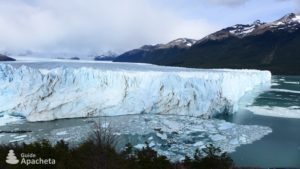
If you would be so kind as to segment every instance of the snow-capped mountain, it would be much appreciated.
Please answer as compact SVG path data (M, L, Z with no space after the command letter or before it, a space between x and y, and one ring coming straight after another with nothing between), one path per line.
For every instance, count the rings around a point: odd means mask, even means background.
M196 43L200 43L205 40L219 40L230 37L231 36L242 38L248 35L256 29L262 25L266 24L261 22L259 19L251 24L243 25L245 24L237 24L233 26L223 29L217 32L207 36L201 40Z
M300 42L300 15L292 13L290 13L277 20L268 23L258 20L250 24L238 24L223 29L207 36L197 41L192 41L191 46L179 49L173 47L174 45L164 45L164 50L158 50L162 48L162 45L150 46L144 46L143 48L132 50L121 55L113 61L128 62L136 62L149 63L161 65L178 66L201 68L250 68L271 70L274 74L300 74L300 50L299 46ZM169 43L173 44L176 40L171 42Z
M174 40L166 44L164 44L158 45L159 50L160 49L165 48L177 47L182 48L188 48L192 46L192 45L196 43L197 40L185 38L181 38Z
M115 59L117 59L115 58L119 55L117 53L110 51L103 53L98 55L94 57L94 60L99 61L111 61Z
M278 20L265 25L266 28L268 28L273 31L283 30L287 30L292 32L298 30L300 27L300 15L292 13L287 15ZM261 29L263 29L262 27Z
M141 47L140 50L150 50L163 49L176 47L181 48L188 48L192 46L192 45L196 43L197 40L185 38L180 38L176 39L168 43L164 44L148 45L146 45Z
M180 38L175 40L174 40L166 44L147 45L143 46L140 48L129 51L124 53L117 57L114 61L119 62L136 62L153 63L153 59L156 59L155 63L159 64L161 62L159 61L168 60L172 60L172 58L176 57L177 54L188 49L196 43L196 40L192 39L184 38ZM160 56L159 58L156 56Z
M259 20L256 21L251 24L245 24L247 25L242 24L238 24L230 27L228 27L210 35L209 35L202 40L201 40L197 43L201 43L204 40L219 40L230 37L231 36L236 37L243 38L247 36L253 36L265 33L267 31L272 31L272 32L285 30L290 32L294 32L300 28L300 15L297 15L293 13L290 13L281 18L280 19L273 22L267 23L262 22Z

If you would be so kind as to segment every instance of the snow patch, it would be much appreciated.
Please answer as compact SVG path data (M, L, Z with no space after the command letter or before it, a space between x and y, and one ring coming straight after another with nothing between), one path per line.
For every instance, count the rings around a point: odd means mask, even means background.
M292 20L300 23L300 15L296 15L296 17L292 19Z

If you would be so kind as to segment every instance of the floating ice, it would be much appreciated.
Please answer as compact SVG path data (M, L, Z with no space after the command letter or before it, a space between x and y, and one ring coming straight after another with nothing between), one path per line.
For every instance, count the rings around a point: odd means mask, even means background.
M250 106L246 108L255 114L266 116L280 117L287 118L300 118L300 107L296 106L286 107L279 107L273 106L275 107L267 106Z
M17 139L11 140L9 141L10 143L19 142L24 140L24 138L19 138Z
M27 135L22 135L18 136L14 137L14 138L18 139L27 137Z
M271 88L273 89L269 89L269 91L280 92L291 93L300 94L300 91L292 90L285 89L281 89Z
M20 117L13 116L6 114L5 114L1 117L0 115L0 126L3 126L9 123L12 123L20 121L22 118Z
M125 135L133 137L142 136L134 140L131 138L127 139L139 149L145 146L145 141L149 142L149 135L151 135L151 147L159 152L159 154L166 156L174 161L182 159L185 155L192 156L197 148L202 148L207 144L211 143L227 152L233 152L235 148L243 144L248 144L260 139L265 135L273 131L268 127L252 125L239 125L226 122L223 120L207 120L195 117L180 116L172 115L133 115L129 116L111 117L110 119L114 130ZM174 124L179 123L181 124L178 128L173 128L169 124L172 123Z
M55 134L59 136L62 135L66 135L67 133L67 131L62 131Z
M134 146L134 148L138 149L142 149L147 146L144 144L138 144Z
M98 122L101 121L101 124L109 122L112 133L114 133L118 141L118 148L123 149L126 143L131 143L136 148L140 149L144 147L146 142L161 155L165 155L174 161L182 159L185 155L192 156L197 148L202 148L211 143L227 152L232 152L239 146L243 144L249 144L256 140L260 139L264 136L272 131L269 127L258 126L254 125L241 125L229 123L223 120L209 119L208 120L195 117L172 115L152 115L146 114L144 115L132 115L94 118L75 126L66 126L62 123L57 128L41 131L37 129L30 132L25 134L4 134L6 137L0 137L0 143L4 144L11 142L24 142L28 143L46 138L52 143L62 140L68 141L69 145L73 146L89 138L90 134L93 134L94 122ZM77 119L69 119L71 124ZM175 129L172 124L179 124ZM22 126L24 124L18 124Z
M291 84L300 85L300 82L289 81L285 81L282 83Z

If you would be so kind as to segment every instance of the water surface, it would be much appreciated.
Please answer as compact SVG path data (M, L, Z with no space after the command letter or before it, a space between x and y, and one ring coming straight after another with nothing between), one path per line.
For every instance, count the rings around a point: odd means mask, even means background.
M273 76L273 85L271 90L263 93L256 99L252 106L264 107L260 111L264 111L265 107L269 108L273 111L272 114L267 113L267 116L253 114L253 112L246 110L241 110L230 118L228 118L228 121L240 124L245 124L267 126L272 128L272 133L251 144L241 146L237 148L236 152L231 154L234 160L238 165L243 166L273 167L300 167L300 93L300 76ZM289 118L291 112L294 114L298 115L299 118Z

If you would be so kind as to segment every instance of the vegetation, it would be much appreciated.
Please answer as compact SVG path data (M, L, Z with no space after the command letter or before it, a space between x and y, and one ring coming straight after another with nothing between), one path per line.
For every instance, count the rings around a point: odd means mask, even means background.
M175 163L173 163L164 156L159 155L156 151L150 148L148 144L141 150L135 150L130 144L126 145L123 151L117 152L115 149L116 140L112 134L109 128L101 128L99 124L93 135L87 140L76 147L71 148L68 144L63 141L58 142L54 145L45 140L28 144L18 144L0 145L0 169L50 169L54 168L59 169L228 169L233 168L233 162L230 158L227 153L222 153L220 149L210 145L203 149L195 152L194 158L186 157L184 161ZM55 164L33 165L20 164L22 160L21 156L25 154L28 156L33 153L37 156L35 158L50 159L55 159ZM14 150L14 152L19 161L19 164L12 165L5 162L9 150ZM31 157L26 158L31 160Z

